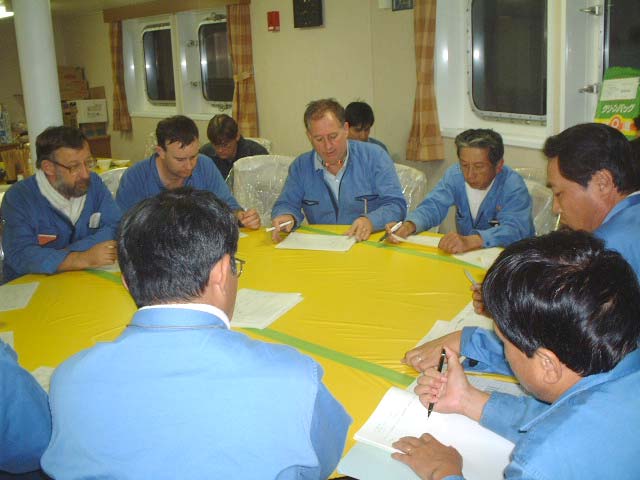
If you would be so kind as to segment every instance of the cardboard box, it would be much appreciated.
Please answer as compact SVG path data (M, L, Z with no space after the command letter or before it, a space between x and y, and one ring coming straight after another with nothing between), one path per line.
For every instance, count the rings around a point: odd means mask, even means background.
M89 88L89 98L92 99L106 99L106 95L105 88L104 86L99 86L97 87Z
M73 80L84 80L84 73L82 67L58 66L58 77L60 82L62 83L66 81Z
M88 100L77 100L68 103L75 104L77 111L77 120L78 124L103 122L107 122L108 120L106 99L90 99Z

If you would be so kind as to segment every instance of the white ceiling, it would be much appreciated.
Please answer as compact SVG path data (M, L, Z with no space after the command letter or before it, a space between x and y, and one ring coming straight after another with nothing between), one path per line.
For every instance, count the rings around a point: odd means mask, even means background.
M136 4L147 3L151 0L50 0L51 9L54 14L64 15L73 14L81 14L101 11L105 9L126 6Z

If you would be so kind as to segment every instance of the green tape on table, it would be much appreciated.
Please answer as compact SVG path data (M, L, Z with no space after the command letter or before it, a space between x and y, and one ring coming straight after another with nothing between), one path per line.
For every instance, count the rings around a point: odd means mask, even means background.
M378 365L316 344L269 329L256 329L246 328L253 333L319 356L326 358L349 367L354 368L387 380L395 384L406 386L410 385L414 381L414 377Z
M108 280L121 285L122 281L119 273L117 274L112 272L108 272L103 270L94 270L88 269L90 270L86 270L87 272L97 276L106 280Z

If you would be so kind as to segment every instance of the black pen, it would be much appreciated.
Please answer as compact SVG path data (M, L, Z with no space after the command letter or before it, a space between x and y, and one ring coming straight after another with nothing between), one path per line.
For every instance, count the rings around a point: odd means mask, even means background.
M439 362L438 367L437 369L438 373L442 373L443 368L446 357L446 352L444 348L442 348L442 349ZM429 418L433 410L435 403L434 404L433 402L428 404L428 416Z

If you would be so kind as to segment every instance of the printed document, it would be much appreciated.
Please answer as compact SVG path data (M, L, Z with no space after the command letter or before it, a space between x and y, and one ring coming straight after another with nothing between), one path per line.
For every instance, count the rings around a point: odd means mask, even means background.
M391 234L394 239L398 241L408 243L415 244L423 246L437 248L442 237L411 235L406 238L403 238L394 234Z
M288 237L275 246L276 248L324 251L346 252L356 243L355 238L342 235L332 235L306 234L295 232L288 235Z
M267 327L276 320L303 300L302 294L298 293L281 293L262 291L243 288L238 291L231 326L241 328L253 328L262 329Z

